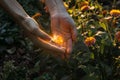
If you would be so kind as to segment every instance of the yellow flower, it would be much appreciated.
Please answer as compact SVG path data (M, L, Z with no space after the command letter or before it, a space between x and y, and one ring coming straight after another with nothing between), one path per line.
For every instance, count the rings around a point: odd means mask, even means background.
M120 16L120 10L116 10L114 9L110 11L110 15L114 16L115 17Z
M118 42L120 42L120 31L119 31L115 33L115 37Z
M89 10L90 7L86 5L81 7L81 11L85 11Z
M91 45L95 44L96 40L94 37L87 37L84 42L87 46L93 46Z

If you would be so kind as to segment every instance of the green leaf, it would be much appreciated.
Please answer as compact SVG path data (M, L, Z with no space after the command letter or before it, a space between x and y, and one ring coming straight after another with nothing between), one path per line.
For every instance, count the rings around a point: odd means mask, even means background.
M107 29L107 25L106 27L105 23L101 22L99 22L100 26L106 31Z
M40 69L40 64L39 66L40 62L41 61L37 61L34 66L33 71L34 72L38 72Z
M16 47L11 47L13 48L7 49L7 51L10 55L11 54L15 53L16 49Z
M91 53L90 56L91 59L94 59L95 57L93 53Z

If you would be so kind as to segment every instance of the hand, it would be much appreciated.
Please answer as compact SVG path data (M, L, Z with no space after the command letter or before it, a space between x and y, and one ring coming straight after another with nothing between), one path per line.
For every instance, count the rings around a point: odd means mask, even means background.
M38 27L41 26L32 18L27 14L23 8L17 1L18 0L1 0L0 3L0 7L4 9L14 20L15 21L21 26L21 29L22 27L25 33L25 35L26 35L32 40L35 45L39 47L41 46L46 49L50 50L57 53L64 53L65 51L64 49L49 43L50 42L47 42L51 40L51 36L50 36Z
M55 35L59 35L63 37L64 41L63 47L64 46L66 50L65 56L68 58L70 53L72 52L72 44L75 40L76 42L77 32L76 27L74 22L72 18L69 16L64 17L59 15L54 15L56 16L52 16L51 19L51 26L52 34Z

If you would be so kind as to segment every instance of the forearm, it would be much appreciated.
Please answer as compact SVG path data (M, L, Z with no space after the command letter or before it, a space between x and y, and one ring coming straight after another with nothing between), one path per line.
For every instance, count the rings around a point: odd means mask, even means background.
M26 17L29 17L20 4L15 0L0 0L0 5L6 12L7 10L7 13L14 17L14 18L18 20L23 19Z
M44 0L45 4L48 8L49 14L50 12L50 16L52 16L56 14L62 13L66 14L66 11L67 13L65 6L64 8L63 0Z
M0 0L0 7L2 7L6 12L7 10L7 13L13 17L14 21L16 21L21 27L25 28L31 32L32 33L42 38L43 39L50 40L51 39L49 35L48 35L44 32L41 30L40 31L39 24L37 22L26 13L21 5L15 0Z

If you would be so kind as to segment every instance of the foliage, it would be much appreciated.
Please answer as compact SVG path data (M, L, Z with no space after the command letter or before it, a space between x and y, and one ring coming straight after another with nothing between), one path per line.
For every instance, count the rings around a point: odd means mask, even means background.
M24 35L18 25L14 23L14 22L9 15L7 15L4 11L0 10L0 80L119 80L120 78L120 43L119 39L120 39L119 35L116 33L120 31L120 18L119 13L117 16L113 16L114 12L111 16L110 11L114 9L119 9L118 5L119 1L115 0L107 2L111 4L98 3L102 1L100 0L85 0L72 0L64 0L67 6L67 10L76 23L78 32L78 42L75 44L73 53L71 54L71 58L68 60L62 60L54 57L50 55L46 54L47 52L41 48L37 49L38 48L34 47L32 42L26 37ZM44 5L34 0L19 0L20 4L23 6L27 13L31 16L39 12L43 15L39 18L39 20L46 30L49 32L49 21L48 17L49 15L45 13L43 9ZM87 43L91 44L90 45L86 47L85 46L82 42L87 41L85 40L90 37L91 37L95 39L95 41L92 41L92 44L89 43L89 38ZM88 51L89 48L89 53Z

